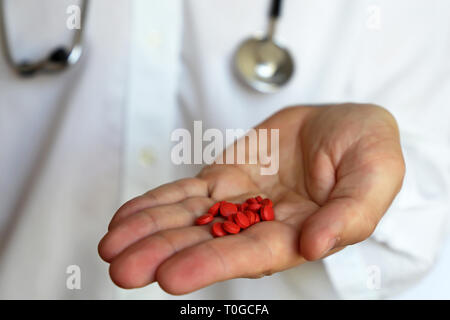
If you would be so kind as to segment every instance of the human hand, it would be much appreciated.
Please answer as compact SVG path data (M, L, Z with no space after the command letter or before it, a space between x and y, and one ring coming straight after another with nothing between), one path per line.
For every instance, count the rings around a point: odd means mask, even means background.
M156 281L166 291L172 294L185 294L220 281L242 277L255 278L281 271L301 264L308 260L318 260L345 247L362 241L369 237L401 188L405 170L396 121L385 109L371 105L344 104L319 107L294 107L281 110L256 128L280 129L279 150L279 172L274 175L260 175L259 165L213 165L205 167L197 177L177 181L157 188L124 204L113 217L108 232L99 244L99 255L110 264L110 276L117 285L124 288L142 287ZM213 203L222 200L240 202L256 194L274 200L275 220L258 223L236 235L214 238L210 232L210 226L194 226L195 219L206 212Z

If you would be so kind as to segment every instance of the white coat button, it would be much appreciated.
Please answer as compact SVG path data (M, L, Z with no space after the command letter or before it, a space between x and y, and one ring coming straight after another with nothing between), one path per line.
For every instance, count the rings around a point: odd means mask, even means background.
M150 48L155 49L157 49L161 47L162 41L162 36L160 32L153 30L148 33L146 38L146 42Z
M155 164L157 160L157 158L155 152L149 147L145 147L147 148L142 148L139 153L138 159L140 164L145 167L149 167Z

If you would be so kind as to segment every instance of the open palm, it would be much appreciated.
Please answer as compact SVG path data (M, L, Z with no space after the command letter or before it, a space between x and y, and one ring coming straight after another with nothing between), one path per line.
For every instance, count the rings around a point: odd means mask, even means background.
M219 281L241 277L259 277L296 266L308 260L318 260L349 245L365 240L370 235L400 189L403 180L404 166L396 122L386 110L372 105L345 104L316 107L295 107L283 109L256 128L279 129L279 172L274 175L260 175L260 165L214 165L205 167L197 177L176 181L153 190L124 204L112 219L108 232L99 244L99 253L104 260L110 263L110 276L116 284L125 288L138 288L157 281L163 289L172 294L188 293ZM213 239L209 226L194 226L195 219L206 212L213 203L222 200L241 202L256 194L274 200L275 220L259 223L235 235Z

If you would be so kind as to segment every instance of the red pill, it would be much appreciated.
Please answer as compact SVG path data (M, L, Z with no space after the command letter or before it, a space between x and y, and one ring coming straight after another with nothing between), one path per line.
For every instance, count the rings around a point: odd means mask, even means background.
M240 229L240 227L236 224L233 222L229 221L225 221L223 224L223 229L227 232L231 234L235 234L239 233Z
M211 232L212 232L213 236L217 237L221 237L227 235L227 232L224 230L221 222L217 222L213 224Z
M252 203L254 204L250 204L247 209L253 211L257 211L261 208L261 204L257 203Z
M256 219L256 213L255 213L252 211L246 210L248 211L244 211L244 213L247 217L249 219L250 225L253 225L255 223Z
M258 222L260 222L260 217L258 213L252 212L252 225Z
M248 203L244 202L245 203L241 204L241 211L240 209L241 212L245 211L248 207Z
M196 219L196 224L199 225L204 225L210 223L214 218L214 216L213 215L208 213L208 214L203 215Z
M256 204L259 202L254 198L250 198L246 200L246 203L250 204L248 205L252 204Z
M234 215L234 221L240 228L244 229L249 227L250 226L250 222L248 217L244 214L242 212L238 212L238 213Z
M215 203L210 209L209 207L208 213L214 215L212 216L216 216L218 214L220 206L220 202Z
M261 196L258 196L255 198L259 204L260 203L264 200L263 199Z
M234 216L237 214L231 214L225 218L227 219L225 220L229 221L234 222Z
M223 201L220 206L220 212L222 216L226 217L237 212L237 207L235 204Z
M272 207L267 205L265 206L263 206L260 211L261 219L265 221L270 221L274 220L274 211Z
M264 199L261 203L264 207L264 205L268 206L273 207L273 202L269 199Z

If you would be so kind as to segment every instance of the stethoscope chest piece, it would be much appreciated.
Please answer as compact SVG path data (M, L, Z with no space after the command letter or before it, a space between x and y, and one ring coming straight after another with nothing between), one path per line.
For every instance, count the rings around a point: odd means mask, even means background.
M249 38L240 44L234 56L234 70L239 79L256 91L263 93L274 93L287 84L291 78L294 72L294 61L289 51L274 40L275 29L277 21L280 15L281 7L281 0L273 0L270 15L269 29L266 36Z
M235 65L235 70L240 80L255 90L262 93L272 93L276 92L282 87L289 82L294 72L294 65L292 57L288 51L270 39L266 38L255 38L257 37L246 40L241 44L236 52L234 61Z

